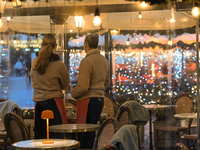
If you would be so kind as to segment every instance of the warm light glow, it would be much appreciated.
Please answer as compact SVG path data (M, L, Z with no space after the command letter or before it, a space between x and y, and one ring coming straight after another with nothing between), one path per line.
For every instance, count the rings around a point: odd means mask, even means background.
M142 7L146 7L148 5L143 1L141 4Z
M177 21L173 18L171 18L170 21L171 23L175 23L173 22Z
M131 43L128 41L126 41L126 45L129 45Z
M7 21L10 21L11 19L11 17L7 17Z
M140 20L142 17L142 15L140 11L138 17Z
M110 30L111 35L119 35L120 34L120 30Z
M129 45L130 43L130 39L128 38L126 42L126 45Z
M1 38L1 44L4 44L3 35Z
M12 1L12 5L14 8L21 7L22 7L23 4L24 3L19 0L14 0L16 1Z
M198 17L200 12L199 7L195 6L197 7L193 7L192 10L191 14L195 17Z
M68 31L73 32L73 30L71 29Z
M84 28L85 20L86 19L82 16L77 16L73 17L75 18L75 24L77 29L79 29L79 30Z
M1 17L0 20L0 29L3 25L3 22Z
M6 4L6 0L5 1L1 0L0 1L0 10L2 15L4 12L5 4Z
M13 40L13 44L16 44L18 42L15 40Z
M171 39L170 41L169 39L168 44L168 45L172 45L173 44Z
M117 34L117 30L112 30L114 34Z
M100 16L94 16L93 22L94 26L97 26L101 24L101 20Z
M152 77L156 77L155 76L154 64L153 63L151 69L152 67Z

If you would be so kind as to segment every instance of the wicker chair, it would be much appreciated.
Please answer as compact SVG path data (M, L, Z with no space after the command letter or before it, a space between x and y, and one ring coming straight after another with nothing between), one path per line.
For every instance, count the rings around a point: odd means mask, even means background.
M117 149L130 150L138 150L138 140L137 129L136 125L125 125L119 129L115 134L111 140L109 144L113 144L117 146L119 148Z
M111 144L108 144L104 146L99 150L118 150L118 149L115 145Z
M130 107L128 106L124 106L126 107L122 107L118 112L117 117L116 117L119 123L120 128L121 127L128 124L132 124L133 120L132 111Z
M198 136L197 134L184 134L181 138L181 140L187 140L187 141L187 145L186 145L188 149L192 149L190 148L193 147L193 150L196 149L197 144ZM192 143L188 144L190 141Z
M129 124L133 124L133 116L131 108L128 106L121 106L119 109L118 113L116 119L117 117L118 123L119 121L120 128L125 125ZM136 125L137 127L138 143L138 149L140 150L140 144L139 131L140 125Z
M66 107L71 106L73 107L73 110L76 110L76 103L77 101L73 99L65 99Z
M4 150L7 149L7 132L5 130L3 122L1 122L0 126L1 124L0 137L0 150Z
M161 136L165 135L167 132L170 137L169 141L170 140L172 140L172 147L173 145L173 140L176 140L179 144L180 140L180 137L185 133L190 133L190 127L192 123L193 119L190 119L187 126L183 126L183 127L179 125L179 120L177 121L174 117L173 123L175 124L171 124L164 126L155 126L154 131L155 129L155 138L156 136L155 143L155 147L157 150L158 146L158 141L161 140ZM187 93L182 93L174 97L174 98L172 102L173 108L173 116L174 114L183 113L190 113L195 112L196 106L196 102L195 104L194 99L191 94Z
M110 116L108 117L115 117L117 113L118 109L116 102L116 100L109 94L105 93L104 104L103 108L102 113L106 113Z
M105 120L100 126L95 138L93 149L94 150L99 150L104 146L109 143L112 138L119 128L119 124L117 120L115 119L117 118L109 118Z
M30 139L30 137L29 132L27 127L20 117L16 114L12 112L10 112L6 114L4 119L4 123L8 138L10 139L11 143L13 143L21 141Z
M77 101L73 99L65 99L65 103L66 107L65 105L66 111L67 109L67 107L72 107L72 111L73 111L75 115L76 107L76 103ZM69 118L71 117L68 111L67 110L66 113L68 119L68 123L73 123L77 122L75 120L77 119L73 118Z
M177 143L176 146L175 150L190 150L186 147L188 146L186 146L182 143Z

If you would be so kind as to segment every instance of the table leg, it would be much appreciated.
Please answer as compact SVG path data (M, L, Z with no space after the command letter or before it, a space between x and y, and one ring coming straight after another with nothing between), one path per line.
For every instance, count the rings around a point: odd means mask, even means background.
M149 149L152 150L153 150L152 136L152 121L151 114L152 112L153 111L149 110L150 117L149 126L149 130L150 140Z

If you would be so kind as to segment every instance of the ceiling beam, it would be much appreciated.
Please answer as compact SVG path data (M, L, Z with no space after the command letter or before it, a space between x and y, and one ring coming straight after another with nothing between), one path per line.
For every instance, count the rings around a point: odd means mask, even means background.
M29 16L48 15L75 15L79 14L84 15L88 15L95 12L95 10L97 6L95 5L87 5L83 6L66 6L48 7L20 8L15 9L13 8L5 9L3 16L3 17L12 16ZM165 4L157 5L151 5L146 8L139 7L138 5L130 3L131 4L117 4L103 5L99 5L100 13L111 13L126 12L143 11L162 10L170 9L169 5L171 5L172 4L163 5Z

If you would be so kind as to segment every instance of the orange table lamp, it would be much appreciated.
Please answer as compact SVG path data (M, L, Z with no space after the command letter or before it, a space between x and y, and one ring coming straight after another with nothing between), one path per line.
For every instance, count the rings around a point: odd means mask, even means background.
M47 141L44 141L41 143L46 144L51 144L55 142L53 141L49 141L49 119L53 119L54 117L54 115L52 111L50 110L44 110L41 115L42 120L43 119L46 119L47 131Z

